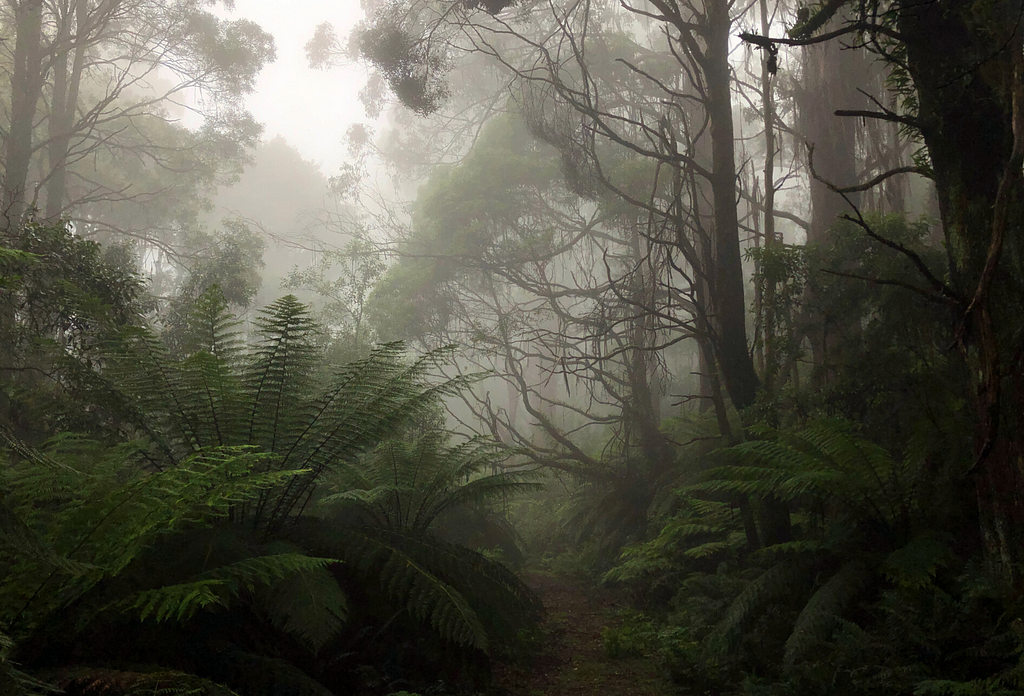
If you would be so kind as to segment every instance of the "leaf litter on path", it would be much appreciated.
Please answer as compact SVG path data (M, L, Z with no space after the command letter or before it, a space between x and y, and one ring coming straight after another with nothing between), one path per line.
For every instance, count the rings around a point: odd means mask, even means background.
M525 664L498 664L494 671L494 683L499 692L512 696L667 696L677 693L670 682L662 676L654 658L613 659L606 653L601 630L618 624L614 596L608 590L586 587L583 582L542 572L526 573L524 579L541 597L548 613L544 626L545 642L538 654Z

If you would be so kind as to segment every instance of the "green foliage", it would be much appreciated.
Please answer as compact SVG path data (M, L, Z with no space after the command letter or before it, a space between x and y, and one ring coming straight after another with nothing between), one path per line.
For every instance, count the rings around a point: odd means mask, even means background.
M333 579L320 573L333 559L312 558L299 553L257 556L222 566L201 574L189 582L143 591L121 602L118 609L126 613L137 613L141 620L151 617L158 622L173 619L179 621L190 618L198 611L212 605L227 606L230 601L246 593L252 593L260 586L274 586L277 594L293 591L292 602L300 596L314 599L311 603L294 603L289 612L280 602L272 606L280 610L280 622L286 631L300 633L318 648L330 634L321 627L325 622L315 617L302 617L297 612L310 608L315 612L322 601L330 602L330 611L337 621L343 620L346 602ZM322 585L325 576L333 586L333 595L328 597ZM276 582L282 579L292 580L292 584ZM303 583L299 588L294 585L296 579Z
M720 457L737 462L733 465L712 469L702 475L703 482L695 485L694 489L711 493L724 492L746 495L774 495L785 501L796 502L809 498L828 502L855 518L869 520L877 526L876 531L884 533L890 545L896 545L908 537L910 520L909 516L915 500L916 453L912 451L906 460L896 460L880 447L851 433L849 424L833 420L819 420L795 430L765 431L761 435L772 438L750 441L720 452Z
M457 508L481 503L535 487L529 480L537 475L531 472L501 472L482 475L485 470L497 471L506 453L500 446L483 438L474 438L453 447L444 446L448 434L438 431L429 431L414 440L390 439L366 455L343 467L332 483L332 487L340 492L329 494L318 503L353 513L382 527L425 532L443 515Z
M11 527L22 532L4 552L10 564L0 587L1 621L22 631L72 603L105 579L120 575L160 538L223 518L228 509L295 475L294 471L261 471L268 457L243 448L213 450L187 458L174 468L146 473L140 451L132 445L109 449L76 438L64 437L54 442L44 454L21 448L34 456L3 470L0 484ZM213 573L190 584L153 590L121 601L120 610L139 609L143 616L154 613L158 619L187 616L208 603L225 601L259 578L265 580L290 572L288 558L259 561ZM38 538L26 537L24 530L44 530ZM40 546L44 553L25 553Z
M101 362L103 341L124 326L137 323L148 308L142 279L138 274L130 247L103 247L72 233L65 225L29 224L0 233L0 315L0 416L21 433L38 440L62 430L102 432L108 424L99 416L90 386L95 379L95 367Z
M656 646L658 634L657 630L653 623L637 613L627 612L620 617L621 625L614 627L606 627L602 630L601 637L604 648L608 656L614 659L646 657Z
M318 256L317 264L302 270L294 268L282 286L289 289L306 289L315 293L323 303L318 315L321 324L336 337L340 338L346 343L349 350L362 350L364 344L369 344L373 334L365 325L364 317L369 296L386 269L378 251L368 241L354 238L341 250L324 252Z
M103 695L108 696L238 696L234 692L216 683L189 674L171 670L137 671L118 670L90 667L79 667L60 671L55 681L66 694L77 696Z
M296 527L290 536L315 553L326 554L341 559L365 582L372 583L417 620L429 624L446 640L487 651L493 638L510 638L519 630L532 628L542 608L533 592L506 567L476 552L441 540L420 530L367 526L361 526L318 520Z
M349 613L348 597L330 572L322 564L311 565L294 573L290 573L268 587L268 590L258 595L259 604L278 628L300 639L315 651L321 650L328 642L339 634Z
M142 330L126 337L117 353L110 373L129 398L129 415L138 427L154 437L165 455L174 463L196 450L214 447L248 445L276 455L268 461L268 470L300 470L287 484L265 492L253 505L239 506L235 519L263 529L277 529L302 505L317 482L394 432L409 419L431 412L440 397L454 392L462 382L456 380L433 385L426 382L427 373L447 351L432 352L408 364L402 362L404 350L400 344L387 344L372 350L368 356L324 374L322 346L316 339L319 331L308 310L292 296L286 296L263 311L253 344L242 346L225 303L215 287L199 298L190 314L181 358L172 358L153 334Z
M433 431L439 399L457 389L461 382L431 383L427 376L444 351L406 363L401 345L381 345L360 361L326 368L319 327L295 298L285 297L264 311L252 340L245 343L216 285L193 302L172 351L151 331L134 327L103 346L105 368L95 381L124 431L144 439L112 447L66 433L40 451L7 437L14 461L0 471L1 555L10 568L0 576L0 626L16 637L15 649L34 667L45 654L61 660L81 636L109 625L134 626L143 647L155 640L179 640L178 626L187 626L200 645L224 640L219 616L242 621L229 639L240 651L216 650L198 663L173 658L168 666L251 693L263 693L279 684L298 693L326 694L320 678L289 660L269 657L245 630L273 631L278 643L332 665L338 658L352 616L349 591L378 597L371 604L398 613L377 630L378 637L399 615L454 645L478 650L505 649L534 627L540 608L532 592L503 565L471 550L439 540L428 527L528 485L525 474L490 473L505 454L481 439L446 447L447 435ZM122 672L111 678L93 671L80 688L133 688L136 683L172 693L203 693L183 676L157 686ZM310 494L330 480L335 494L316 509L336 511L332 520L311 518ZM117 648L100 639L87 647L82 657L134 651L132 642ZM391 526L373 518L396 502L403 511ZM21 675L4 654L3 678ZM137 660L165 662L145 646ZM360 606L359 622L378 620ZM395 437L401 432L420 433L407 443Z
M863 562L855 559L846 564L818 589L811 597L798 616L791 635L786 641L785 652L785 663L790 666L797 661L806 658L813 649L829 638L836 622L841 621L841 616L864 587L872 578L872 574Z

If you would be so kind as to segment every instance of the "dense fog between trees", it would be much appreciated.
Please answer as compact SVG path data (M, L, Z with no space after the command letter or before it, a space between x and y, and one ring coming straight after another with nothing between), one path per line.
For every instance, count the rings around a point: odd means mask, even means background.
M266 132L252 105L268 103L259 78L286 49L240 5L212 0L6 0L0 17L0 694L376 695L699 694L971 695L1024 693L1024 4L1020 1L570 0L363 0L355 29L338 29L311 7L295 6L306 29L303 75L366 76L357 100L323 141L346 143L347 161L329 166L295 144L309 134ZM326 96L310 92L292 113L325 109Z

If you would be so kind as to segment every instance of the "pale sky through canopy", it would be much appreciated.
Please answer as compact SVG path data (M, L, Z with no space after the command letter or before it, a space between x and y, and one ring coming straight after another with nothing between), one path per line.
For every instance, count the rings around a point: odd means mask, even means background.
M366 72L361 66L349 65L323 71L309 68L304 48L318 24L327 21L333 24L340 39L346 40L350 30L362 17L359 0L237 0L231 17L252 19L275 37L278 60L264 68L258 80L256 91L246 101L254 117L265 126L264 140L281 135L307 159L318 164L325 175L332 176L346 159L347 150L342 138L351 123L367 121L357 96L366 81Z

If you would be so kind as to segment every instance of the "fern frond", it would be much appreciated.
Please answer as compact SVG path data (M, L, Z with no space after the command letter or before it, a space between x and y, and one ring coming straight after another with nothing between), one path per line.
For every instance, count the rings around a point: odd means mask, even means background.
M348 616L348 598L332 574L325 568L307 568L275 582L259 595L261 608L278 628L298 638L307 644L315 651L319 651L338 634Z
M543 609L533 592L507 568L472 550L442 541L423 532L352 526L310 521L296 526L290 532L298 542L315 553L334 556L346 561L365 581L375 583L385 591L395 604L433 627L444 640L486 650L492 635L514 635L518 629L533 626Z
M699 560L723 554L735 552L737 548L734 544L729 541L715 541L697 545L688 549L683 552L683 556L688 559Z
M794 584L800 581L804 571L804 564L791 561L784 561L773 566L749 583L732 603L726 614L709 635L708 644L712 650L723 652L733 650L739 639L742 627L765 607L767 603L785 597L791 597L794 590Z
M716 455L734 463L705 472L693 489L702 491L760 496L771 494L782 500L797 502L806 497L843 506L853 517L873 519L895 529L901 523L913 489L908 482L908 466L905 461L896 462L883 448L853 435L848 424L833 419L810 422L800 430L771 432L773 439L748 442L720 451Z
M31 529L21 519L17 514L6 505L2 497L0 497L0 550L17 555L29 556L39 560L45 565L68 574L78 574L84 572L91 567L86 564L74 562L58 554Z
M60 689L54 685L36 678L24 672L9 658L9 654L14 646L13 640L2 632L0 632L0 693L12 696L38 696L42 694L49 694L60 693Z
M244 592L252 593L260 585L267 586L290 576L319 571L336 560L312 557L297 553L287 553L249 558L211 570L188 582L147 590L120 602L113 607L121 611L137 613L141 620L151 617L158 622L169 620L181 621L189 619L198 611L212 605L226 606Z
M1019 696L1019 689L1007 688L999 677L966 681L944 680L924 680L917 683L914 690L915 696Z
M945 544L931 537L923 536L914 539L904 546L889 554L882 566L884 574L892 581L903 587L910 589L920 589L932 582L939 568L949 565L955 558L950 548Z
M292 295L287 295L262 310L257 325L258 342L253 351L246 381L250 401L246 442L260 446L267 451L282 452L289 448L301 432L305 413L304 402L309 394L319 352L313 340L319 328L313 320L309 308Z
M92 667L78 667L60 671L55 680L67 696L238 696L235 692L217 683L187 673L171 670L159 670L148 672L127 671Z
M750 555L751 560L758 563L779 562L786 559L806 555L819 554L825 551L825 547L820 541L802 540L777 544L759 549Z
M341 492L326 496L318 503L322 508L346 504L363 509L374 519L391 528L428 529L440 515L455 507L478 504L500 496L535 488L539 485L533 482L538 474L532 471L503 472L480 476L482 471L497 468L504 455L503 447L483 438L474 438L455 447L444 447L447 432L429 432L413 442L391 439L357 461L342 467L332 485Z
M787 666L791 666L806 656L811 649L828 639L843 611L872 578L873 574L862 562L855 560L846 564L814 593L797 618L793 631L786 643L784 661Z

